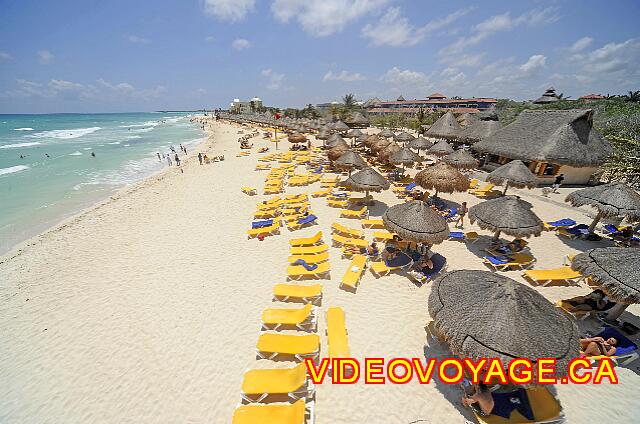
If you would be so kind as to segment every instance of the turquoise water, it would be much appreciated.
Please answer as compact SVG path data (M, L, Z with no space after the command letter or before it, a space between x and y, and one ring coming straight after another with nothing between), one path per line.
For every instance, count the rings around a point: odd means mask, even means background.
M156 152L167 153L173 144L178 152L180 142L189 149L202 139L203 133L198 126L189 122L190 115L183 113L125 113L117 114L0 115L0 255L12 247L78 211L108 196L121 187L134 183L168 165L165 161L159 161Z

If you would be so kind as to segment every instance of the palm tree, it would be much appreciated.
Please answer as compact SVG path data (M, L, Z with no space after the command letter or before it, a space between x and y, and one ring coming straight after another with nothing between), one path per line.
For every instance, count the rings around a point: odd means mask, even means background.
M626 102L640 102L640 91L629 91L627 95L623 96Z
M346 109L350 110L354 108L355 107L356 99L354 94L350 93L343 95L343 102Z

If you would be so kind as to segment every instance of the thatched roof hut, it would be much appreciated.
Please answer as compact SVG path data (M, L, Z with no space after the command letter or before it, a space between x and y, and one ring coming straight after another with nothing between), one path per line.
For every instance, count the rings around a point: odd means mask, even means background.
M332 129L333 129L340 132L344 132L349 130L349 126L344 123L344 122L339 120L339 121L333 123L332 125Z
M392 206L383 215L383 221L385 226L388 230L397 234L403 239L415 242L423 242L432 244L436 244L446 240L449 236L449 230L447 221L441 216L422 201L417 200Z
M288 141L291 143L303 143L307 142L307 138L304 135L297 132L294 132L294 133L288 136Z
M457 119L457 120L460 124L462 127L466 127L478 121L478 117L474 114L473 114L466 112L460 115Z
M474 143L478 141L483 140L495 133L495 132L501 128L501 124L497 121L491 120L478 120L462 130L462 138L471 142Z
M387 140L383 138L379 139L369 146L372 151L377 153L381 151L391 144L392 143Z
M390 185L388 181L380 174L372 168L368 167L361 170L351 175L343 184L348 187L353 191L364 192L374 191L377 192L388 189Z
M437 142L427 150L428 153L440 157L448 155L454 152L453 148L447 141L441 140Z
M349 138L356 138L364 134L358 129L352 129L348 131L346 135Z
M381 138L374 134L372 135L367 135L366 138L365 143L364 141L365 146L370 147L374 144L378 142Z
M444 162L456 168L461 169L470 169L478 167L478 162L467 150L459 149L448 155L443 158L443 162Z
M357 153L350 150L341 156L334 162L334 166L339 169L346 169L351 170L355 168L360 169L367 167L368 165L361 156Z
M448 193L461 192L468 190L470 183L469 179L454 168L445 163L441 162L420 171L415 177L415 182L422 187L426 189L436 189L436 197L439 191Z
M495 105L492 105L492 106L478 113L477 116L478 119L484 121L498 121L499 118L497 112Z
M325 143L326 147L331 148L329 149L339 146L343 145L347 147L348 147L348 143L339 135L341 134L333 134Z
M433 320L435 332L447 342L452 352L460 357L477 361L482 358L499 358L506 370L512 359L527 358L535 364L539 358L555 358L558 376L565 375L570 361L579 355L580 332L574 322L534 289L502 275L486 271L464 270L454 270L435 279L428 300L428 310Z
M538 182L537 178L521 160L515 160L503 165L488 174L487 181L494 184L506 186L503 195L509 186L512 186L518 188L533 188L537 186Z
M591 167L601 165L611 152L611 146L593 127L593 110L526 110L519 115L514 122L498 130L488 137L475 144L473 149L508 158L528 161L532 160L576 167Z
M487 229L496 233L494 237L497 241L501 232L515 237L528 237L532 235L539 236L545 227L540 219L532 210L532 205L516 196L504 196L485 201L469 208L469 216L471 223L477 222L481 229Z
M403 148L396 152L391 155L390 160L391 164L401 164L403 167L403 171L406 166L412 166L414 163L422 161L422 158L407 147L403 147Z
M323 140L327 140L331 135L331 134L330 130L327 129L323 127L324 128L321 128L316 136L317 139Z
M425 135L431 137L437 138L454 139L459 139L462 135L462 128L451 112L447 112L441 117L426 131Z
M640 303L640 249L613 247L598 248L576 255L572 261L571 268L586 276L590 276L592 281L600 287L613 301L627 304Z
M535 104L545 104L557 102L561 99L559 97L556 93L556 91L553 87L549 87L543 94L542 96L532 102Z
M624 217L631 221L640 221L640 194L624 184L620 183L611 183L593 187L589 187L570 193L565 200L574 206L578 207L586 205L592 206L598 210L598 214L590 226L591 233L602 217Z

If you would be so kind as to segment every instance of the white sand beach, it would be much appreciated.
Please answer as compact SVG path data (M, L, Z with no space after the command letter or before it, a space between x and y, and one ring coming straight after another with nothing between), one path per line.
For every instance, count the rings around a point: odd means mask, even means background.
M359 221L340 218L338 209L327 207L325 198L309 198L319 224L293 233L283 227L278 234L261 241L245 236L257 203L270 197L261 194L266 171L254 171L260 146L274 150L274 144L256 136L250 156L238 158L238 126L211 121L208 140L198 148L210 156L224 155L226 160L201 166L192 152L181 173L175 166L159 173L34 238L0 259L0 422L7 423L128 423L154 422L229 423L239 401L241 380L246 369L272 367L274 362L256 359L256 342L260 333L261 313L265 308L283 306L272 300L273 284L284 282L290 238L313 235L321 229L328 244L333 222L360 229ZM399 273L377 278L367 269L355 293L340 290L339 283L350 262L334 246L330 251L331 280L323 280L323 302L317 309L322 356L326 356L325 314L328 307L339 306L345 309L351 354L356 358L450 356L445 346L425 347L430 283L419 287ZM315 423L475 423L474 415L460 405L460 388L441 384L367 385L362 382L354 385L318 385L315 402ZM640 360L631 366L617 368L620 385L558 385L554 389L568 423L602 422L635 423L640 412ZM528 240L538 269L559 267L566 255L604 245L597 242L568 241L549 231ZM534 205L535 213L545 221L568 217L588 224L594 210L574 208L562 201L571 187L544 199L539 188L531 190L508 189ZM449 269L482 269L482 239L476 245L447 240L432 249L447 258ZM587 293L591 290L583 284L576 286L535 287L551 302ZM381 216L385 207L401 202L389 190L373 195L379 202L371 210L371 216ZM476 205L481 200L467 193L443 194L444 199ZM640 305L631 305L622 318L639 326ZM286 187L286 194L318 191L320 183L305 187ZM492 234L466 222L465 231L476 231L486 238ZM258 196L243 195L241 186L257 187ZM503 274L527 284L518 270ZM593 321L579 322L583 330L595 330ZM373 230L366 230L367 241L372 239ZM283 141L280 150L290 147Z

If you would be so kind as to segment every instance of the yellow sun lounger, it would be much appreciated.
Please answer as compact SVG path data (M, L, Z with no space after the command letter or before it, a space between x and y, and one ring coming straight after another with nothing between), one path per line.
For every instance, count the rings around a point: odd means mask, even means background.
M241 187L241 191L246 194L252 196L257 194L257 189L253 187L246 186L242 186L244 187Z
M262 234L266 236L274 235L279 233L280 226L280 222L274 222L271 226L259 228L251 229L247 231L248 238L256 237Z
M322 242L322 231L318 231L314 236L306 238L301 238L293 239L289 240L290 247L291 246L299 246L314 245L319 243Z
M309 264L316 264L320 263L325 262L329 259L329 254L326 250L322 252L315 254L307 254L295 255L289 256L288 261L291 264L299 260L303 260Z
M327 205L331 207L340 208L345 208L348 206L348 202L347 200L343 200L327 199Z
M274 209L272 210L260 210L254 213L254 219L259 219L274 218L280 215L280 211L278 209Z
M469 191L476 190L479 184L479 180L474 178L470 182L470 186L468 190Z
M347 227L344 226L338 223L333 223L331 227L334 232L348 236L351 238L363 238L364 236L364 232L360 230Z
M382 219L363 219L362 222L362 227L365 228L371 228L380 229L384 228L384 224Z
M339 307L332 307L327 310L326 318L327 320L327 337L329 358L346 358L350 357L348 337L345 320L345 314L343 309Z
M322 253L328 251L328 245L324 244L320 244L322 245L304 246L290 247L290 255L313 255Z
M524 271L523 276L524 277L532 282L534 282L538 285L546 286L551 283L557 282L576 283L583 278L579 272L573 271L569 266L563 266L563 267L552 269L540 269Z
M392 240L394 235L394 234L391 233L387 231L377 231L372 235L374 235L374 239L377 241L385 241Z
M327 188L322 190L316 191L312 193L312 197L324 197L329 195L330 193L331 195L332 190L331 188Z
M334 233L333 233L331 237L333 242L335 245L344 246L346 245L351 246L355 246L365 248L368 246L368 242L364 239L350 238Z
M269 308L264 310L262 316L262 329L280 330L283 327L294 327L301 331L314 328L316 323L313 317L311 304L306 304L304 307L295 309L281 308Z
M363 272L366 265L367 260L366 256L362 255L354 255L350 264L345 274L342 279L341 283L341 287L344 286L355 289L359 282Z
M288 279L296 280L300 280L306 278L311 278L320 279L324 277L329 277L330 271L330 266L329 262L325 262L321 263L316 265L318 265L315 269L311 270L307 270L304 266L300 265L291 265L287 267L286 275Z
M603 311L595 309L589 310L582 310L572 311L572 306L565 300L559 300L554 304L565 313L577 320L584 320L589 317L595 316Z
M406 265L394 267L390 267L386 265L384 261L379 261L377 262L372 262L370 266L371 271L378 277L386 275L394 271L408 268L413 264L410 262Z
M478 422L484 424L508 424L543 423L560 422L563 415L561 406L557 399L551 394L547 388L539 386L525 389L533 413L536 421L529 420L516 410L513 411L508 420L496 415L482 416L475 414Z
M471 194L473 194L477 196L485 196L492 191L495 186L494 184L490 183L488 183L483 187L479 189L471 190Z
M367 216L368 212L367 206L363 206L362 209L358 210L342 210L341 213L341 217L348 218L361 219Z
M274 300L280 300L284 301L293 300L300 300L305 303L313 303L322 297L322 284L309 285L287 284L276 284L273 290Z
M275 333L262 333L259 337L257 344L257 354L262 359L273 359L280 355L288 355L293 356L296 360L303 361L304 357L310 357L316 360L319 354L320 342L319 336L315 334L296 335Z
M305 401L301 399L292 404L287 403L265 404L257 404L241 405L237 407L233 415L232 424L304 424L306 410Z
M306 366L303 362L294 367L278 369L254 369L246 371L243 378L241 396L247 403L257 403L262 402L268 395L286 395L291 399L296 401L308 395L310 391L307 387L307 379Z

